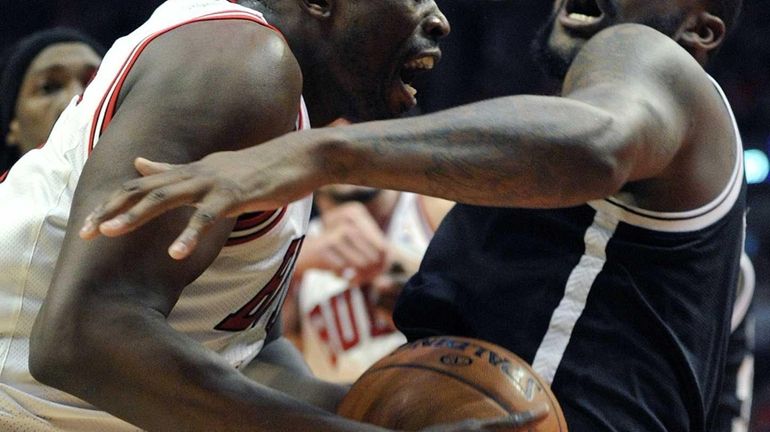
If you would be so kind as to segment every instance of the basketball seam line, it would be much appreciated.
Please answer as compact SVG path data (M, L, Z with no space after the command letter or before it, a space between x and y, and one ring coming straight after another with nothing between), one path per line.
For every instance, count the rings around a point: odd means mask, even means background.
M428 366L401 364L393 365L383 366L373 370L368 371L366 374L380 370L395 368L402 368L423 369L428 370L451 377L481 393L489 398L499 405L507 414L514 414L494 395L484 389L477 386L472 382L463 377L441 369Z

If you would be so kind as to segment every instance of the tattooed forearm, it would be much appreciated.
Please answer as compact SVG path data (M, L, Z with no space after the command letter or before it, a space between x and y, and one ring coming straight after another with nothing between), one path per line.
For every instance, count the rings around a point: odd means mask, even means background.
M584 104L559 98L519 96L498 99L460 107L440 114L391 122L375 122L332 131L339 143L331 157L335 181L362 184L388 188L413 190L458 201L478 204L539 207L570 205L600 196L608 191L607 156L596 151L594 144L601 143L607 133L609 121L601 112ZM356 161L367 160L364 166Z
M327 133L332 144L326 160L343 165L333 168L333 181L412 191L473 204L533 207L556 207L577 205L615 193L629 182L649 179L659 174L671 163L684 142L688 119L682 115L688 93L679 90L693 88L683 72L693 60L668 38L648 28L636 25L614 27L595 36L582 48L566 76L562 97L514 96L489 100L421 117L356 125Z

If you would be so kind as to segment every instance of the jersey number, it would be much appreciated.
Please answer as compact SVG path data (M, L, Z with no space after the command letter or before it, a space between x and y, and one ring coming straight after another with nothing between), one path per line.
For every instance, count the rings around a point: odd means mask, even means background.
M280 266L274 275L263 288L259 290L255 297L237 311L226 318L214 328L217 330L236 332L244 330L255 325L264 314L277 299L281 298L289 281L304 238L304 236L291 242ZM266 327L267 332L276 320L280 308L276 308Z

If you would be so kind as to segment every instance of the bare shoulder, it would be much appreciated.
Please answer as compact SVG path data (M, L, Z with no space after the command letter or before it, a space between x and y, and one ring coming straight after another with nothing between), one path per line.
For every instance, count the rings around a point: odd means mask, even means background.
M628 170L624 191L632 193L635 205L658 211L680 211L698 208L718 196L730 179L736 159L736 138L731 117L722 96L702 66L690 53L671 38L649 27L635 24L623 24L604 29L586 42L575 58L564 81L562 95L600 108L613 118L614 131L624 137L617 149L624 155Z
M707 89L713 87L703 67L681 46L671 38L650 27L638 24L619 24L603 30L587 41L576 57L565 80L564 87L565 93L582 88L603 83L622 83L623 87L638 90L661 90L668 94L677 95L685 99L701 94Z
M140 56L121 92L119 106L128 102L140 105L155 118L174 117L166 122L182 118L199 128L206 127L218 127L224 130L242 129L249 124L260 124L263 132L249 137L249 141L263 141L292 129L295 120L302 87L302 78L298 63L283 37L273 29L249 21L239 20L193 22L170 31L153 41ZM242 147L234 143L233 149Z
M152 42L140 58L141 64L137 64L137 70L162 79L166 74L185 84L206 84L225 91L228 97L236 97L241 94L247 97L267 88L273 91L292 91L298 95L301 88L301 75L297 61L283 37L273 29L252 22L240 20L224 20L220 21L206 21L188 24L171 31ZM269 87L279 81L283 84L280 89ZM208 91L206 96L211 97L213 93Z

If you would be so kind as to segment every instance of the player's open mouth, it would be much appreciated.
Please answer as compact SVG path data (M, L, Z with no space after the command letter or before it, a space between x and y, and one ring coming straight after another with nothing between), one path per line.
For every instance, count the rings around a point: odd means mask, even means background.
M416 97L417 91L412 85L413 80L421 73L431 70L440 59L440 50L434 48L433 50L423 51L411 57L401 65L396 75L395 83L396 89L394 97L396 106L392 110L398 112L404 112L416 105L417 101Z
M567 0L559 16L559 21L565 28L582 33L594 33L600 29L606 15L601 6L597 0Z

